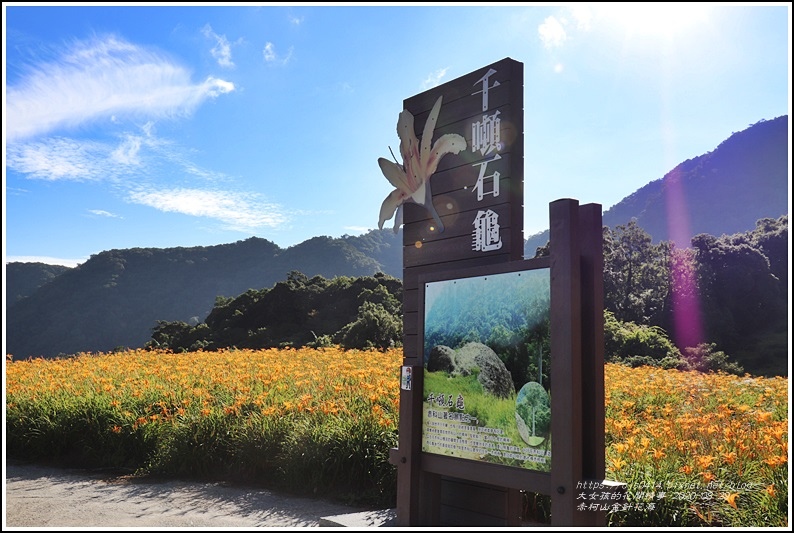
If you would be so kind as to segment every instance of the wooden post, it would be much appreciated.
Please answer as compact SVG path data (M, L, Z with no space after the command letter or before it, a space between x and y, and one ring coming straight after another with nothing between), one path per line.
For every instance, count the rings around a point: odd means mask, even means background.
M576 488L577 481L582 481L582 452L581 323L580 257L578 200L562 199L550 203L551 311L551 344L552 350L551 373L552 451L551 486L551 511L552 525L576 526L582 521L581 513L577 513L575 508Z
M600 204L585 204L579 210L581 245L582 314L582 415L583 479L601 483L605 476L605 425L604 364L603 245L602 212ZM579 511L582 515L583 525L594 526L604 526L606 522L606 511Z

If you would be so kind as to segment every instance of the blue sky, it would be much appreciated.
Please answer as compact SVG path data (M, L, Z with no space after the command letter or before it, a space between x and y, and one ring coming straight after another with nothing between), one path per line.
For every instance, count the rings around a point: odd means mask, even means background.
M376 159L398 153L397 120L404 99L507 57L524 63L525 182L524 237L548 229L548 203L563 197L601 204L605 210L683 161L713 150L726 138L756 122L791 113L790 4L747 5L685 4L577 4L575 8L534 4L382 5L240 4L53 6L9 2L3 4L4 141L3 261L36 261L73 266L104 250L141 247L211 246L259 236L286 248L316 236L357 235L377 227L380 204L394 188L380 172Z

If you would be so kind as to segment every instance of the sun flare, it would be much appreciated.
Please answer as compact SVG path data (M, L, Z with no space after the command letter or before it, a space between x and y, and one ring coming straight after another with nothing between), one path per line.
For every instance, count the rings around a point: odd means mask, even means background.
M616 26L628 35L640 37L662 37L671 38L684 31L689 30L705 22L708 18L710 8L708 4L694 3L604 3L594 7L596 16Z

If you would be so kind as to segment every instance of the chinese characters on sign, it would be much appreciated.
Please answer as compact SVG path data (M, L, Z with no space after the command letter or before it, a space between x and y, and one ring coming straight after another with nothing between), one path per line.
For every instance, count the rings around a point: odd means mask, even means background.
M489 209L484 211L480 210L474 220L473 245L473 249L479 251L486 251L497 250L502 247L502 243L499 232L498 214Z
M479 175L473 189L477 194L478 202L482 201L485 195L499 196L499 183L500 173L496 171L486 175L488 164L502 159L498 152L502 149L500 111L487 115L489 90L499 86L499 82L494 80L492 84L490 78L498 72L492 68L474 84L481 84L481 89L471 95L482 94L482 109L484 113L481 120L471 124L472 138L471 147L473 152L479 151L481 155L485 156L496 152L493 157L472 166L479 166ZM489 209L479 210L473 222L472 241L472 247L474 251L486 252L500 249L502 244L498 214ZM487 191L487 181L491 184Z

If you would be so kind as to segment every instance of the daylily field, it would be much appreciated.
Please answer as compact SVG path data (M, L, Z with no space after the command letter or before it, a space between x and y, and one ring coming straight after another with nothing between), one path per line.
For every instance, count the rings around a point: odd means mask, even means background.
M389 448L396 446L399 409L399 371L403 350L372 351L303 348L184 353L180 354L141 350L58 359L6 360L6 450L9 458L94 467L114 467L140 474L233 480L374 505L395 505L396 469L387 462ZM627 483L629 497L622 501L599 502L612 525L685 526L788 526L788 379L739 376L605 365L607 478ZM580 507L596 504L582 499Z

